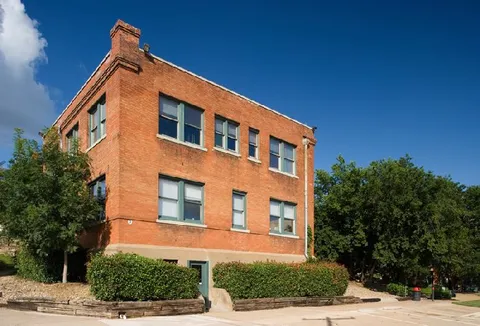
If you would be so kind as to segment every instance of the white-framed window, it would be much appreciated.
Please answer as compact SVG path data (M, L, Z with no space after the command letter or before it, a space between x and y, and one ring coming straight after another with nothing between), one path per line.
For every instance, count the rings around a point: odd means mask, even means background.
M162 220L173 220L196 223L203 223L203 184L165 176L160 176L159 181L159 207L158 218Z
M98 221L104 221L106 218L106 213L105 209L106 203L106 180L105 175L103 175L91 183L90 184L89 189L90 187L90 194L96 199L99 204L101 208L101 210L98 217Z
M77 145L78 148L78 124L79 123L75 124L73 128L67 133L66 138L66 143L67 151L70 152L74 151Z
M249 128L249 157L256 158L254 159L259 159L259 131L255 129L251 128Z
M203 146L203 115L204 111L193 106L170 97L164 95L160 95L160 107L159 130L159 134L171 137L181 141Z
M89 111L89 145L91 146L93 145L104 136L106 135L106 97L104 94L100 99Z
M296 173L295 159L296 155L296 147L293 145L283 141L274 137L270 137L270 168L274 169L290 174L295 175Z
M246 229L246 193L238 191L233 191L232 196L232 228Z
M215 119L215 146L221 148L234 152L239 152L239 124L233 121L217 116Z
M296 233L296 205L292 203L271 199L270 202L270 233L286 234L293 235Z

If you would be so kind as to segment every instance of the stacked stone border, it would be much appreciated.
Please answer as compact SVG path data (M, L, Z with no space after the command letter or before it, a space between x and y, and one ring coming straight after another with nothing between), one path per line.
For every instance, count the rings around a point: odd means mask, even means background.
M190 314L199 314L204 312L204 300L200 298L196 299L172 300L158 301L132 302L114 302L94 301L72 302L68 300L59 300L48 298L24 298L7 299L6 308L17 310L25 310L56 314L108 318L127 318L149 316L160 316Z
M276 309L288 307L315 307L332 305L355 304L365 302L361 299L353 296L337 296L333 297L297 297L275 298L247 299L233 300L233 310L238 311L246 311L270 309Z

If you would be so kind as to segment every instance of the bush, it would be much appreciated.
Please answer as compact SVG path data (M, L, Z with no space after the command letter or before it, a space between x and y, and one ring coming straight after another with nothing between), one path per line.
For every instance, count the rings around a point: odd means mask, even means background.
M435 287L434 299L451 299L452 297L451 291L447 289L448 290L443 290L441 286L437 285ZM429 298L431 298L432 294L432 289L430 285L429 287L423 288L421 289L422 294Z
M126 254L121 253L110 256L98 254L93 256L87 267L87 279L91 286L91 292L98 300L113 301L131 301L158 300L189 299L198 297L198 271L186 267L182 267L159 260L151 259L133 254Z
M216 287L225 289L233 299L265 298L272 297L339 296L344 294L348 284L348 273L346 269L339 265L331 263L321 263L317 262L292 264L271 262L256 262L248 264L237 262L231 262L229 263L217 263L213 269L213 279Z
M402 284L390 283L389 283L386 288L386 291L391 294L394 295L398 296L402 296L402 297L409 294L411 291L407 288L406 290L406 286Z
M60 281L63 267L63 259L59 253L53 253L52 255L45 257L41 257L31 252L26 248L22 248L16 255L16 262L15 266L17 270L18 275L25 278L44 283L50 283Z
M0 271L4 270L8 270L14 268L14 261L12 256L5 254L0 254Z

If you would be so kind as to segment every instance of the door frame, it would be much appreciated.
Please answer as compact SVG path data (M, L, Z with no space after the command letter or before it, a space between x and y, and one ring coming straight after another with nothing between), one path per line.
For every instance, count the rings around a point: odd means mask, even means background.
M209 282L210 274L209 265L209 261L193 260L187 260L187 266L192 269L192 264L198 264L202 265L202 283L205 281L206 296L201 293L204 298L205 302L205 307L207 311L208 311L210 307L209 292L209 286L210 280Z

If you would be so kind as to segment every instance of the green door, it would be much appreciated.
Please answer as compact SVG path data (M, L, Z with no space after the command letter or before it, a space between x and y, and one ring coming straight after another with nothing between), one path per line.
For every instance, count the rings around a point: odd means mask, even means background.
M208 311L210 307L209 294L208 296L209 286L209 269L208 262L204 261L189 261L188 263L188 267L196 269L199 273L198 286L200 294L201 293L205 300L205 307L207 311Z

